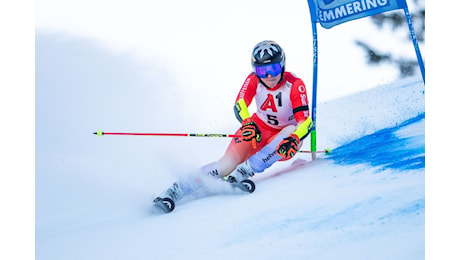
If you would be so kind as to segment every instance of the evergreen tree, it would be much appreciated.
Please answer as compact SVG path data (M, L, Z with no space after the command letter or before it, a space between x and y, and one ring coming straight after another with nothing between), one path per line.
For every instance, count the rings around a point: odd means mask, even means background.
M418 68L418 62L415 55L410 56L414 58L405 58L397 57L391 53L383 53L364 41L356 40L356 44L361 47L366 51L368 64L374 65L378 65L383 62L387 62L393 64L399 68L401 78L414 75ZM404 13L400 10L378 14L371 17L371 20L376 27L380 30L386 25L390 25L393 31L405 29L407 32L407 39L410 45L413 43L408 29L406 19ZM424 0L412 0L413 6L415 10L411 10L411 16L415 31L416 36L419 44L423 44L425 41L425 5Z

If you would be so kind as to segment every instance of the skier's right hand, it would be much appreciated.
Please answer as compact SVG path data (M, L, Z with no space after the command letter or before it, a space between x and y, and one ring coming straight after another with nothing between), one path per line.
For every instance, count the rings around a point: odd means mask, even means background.
M260 142L262 137L261 136L261 132L257 125L256 124L251 118L248 118L242 121L241 134L242 132L242 140L247 142L252 141L254 147L257 144L254 142Z

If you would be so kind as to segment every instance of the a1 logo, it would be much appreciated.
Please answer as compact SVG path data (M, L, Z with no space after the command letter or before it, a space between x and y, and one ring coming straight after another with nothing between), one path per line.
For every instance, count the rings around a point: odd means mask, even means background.
M271 109L274 113L278 112L277 107L274 96L272 94L268 94L266 99L260 108L261 110L266 111L267 109ZM277 103L278 101L278 106L281 107L282 105L282 98L281 100L282 93L280 92L276 95Z

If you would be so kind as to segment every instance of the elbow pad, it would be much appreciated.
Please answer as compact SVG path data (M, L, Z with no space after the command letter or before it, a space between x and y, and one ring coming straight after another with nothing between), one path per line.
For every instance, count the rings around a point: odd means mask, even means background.
M234 108L235 115L240 122L248 118L250 118L250 116L248 108L244 100L245 99L240 99L235 103Z
M302 123L301 123L293 133L294 134L298 136L300 140L302 140L306 137L307 137L310 132L311 132L313 125L313 123L311 117L309 117Z

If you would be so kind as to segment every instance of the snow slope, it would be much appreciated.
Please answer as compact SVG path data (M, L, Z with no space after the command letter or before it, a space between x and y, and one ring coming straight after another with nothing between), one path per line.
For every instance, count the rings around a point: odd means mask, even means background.
M168 71L158 65L159 74L148 78L128 59L106 55L87 43L67 41L51 35L37 35L36 40L36 253L36 259L305 259L424 259L425 253L425 88L420 78L413 78L318 104L318 146L333 148L333 154L311 161L309 154L299 154L290 161L276 164L265 172L254 177L257 187L253 194L231 194L227 192L180 204L172 214L164 215L152 212L151 198L169 185L175 178L219 157L224 151L229 140L208 138L97 137L92 134L95 130L145 132L233 132L238 126L236 120L208 125L194 124L193 118L180 118L184 109L190 114L209 116L223 108L207 111L193 111L193 108L168 106L164 99L183 99ZM228 111L232 107L221 105Z

